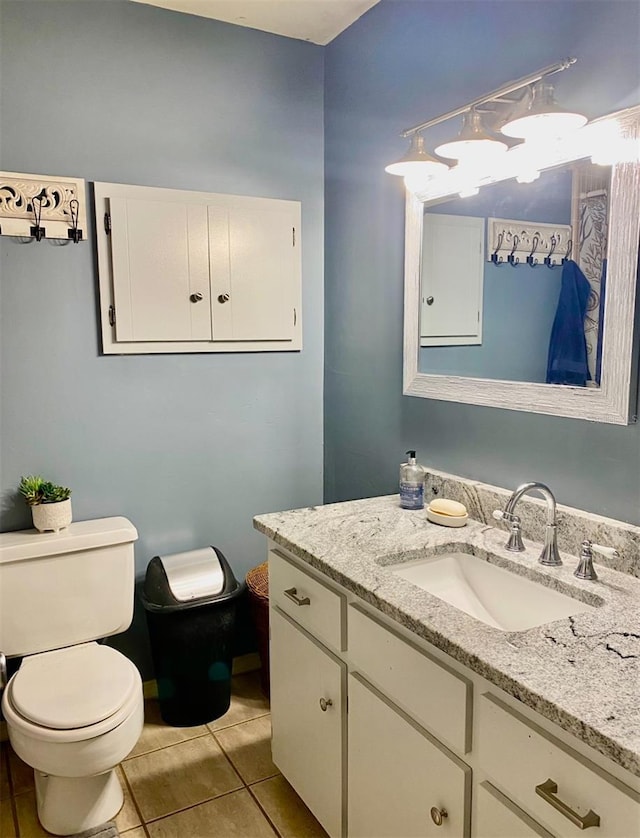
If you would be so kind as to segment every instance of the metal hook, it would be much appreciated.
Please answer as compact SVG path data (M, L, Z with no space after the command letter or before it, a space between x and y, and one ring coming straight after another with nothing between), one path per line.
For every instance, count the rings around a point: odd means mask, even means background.
M517 266L519 263L519 258L514 256L516 250L520 241L519 237L515 234L513 237L513 246L510 254L508 255L507 260L511 266Z
M78 229L79 209L79 202L76 198L69 200L69 213L71 217L71 227L68 231L68 238L72 240L75 243L79 243L82 239L82 230Z
M558 241L553 234L550 239L550 247L548 255L543 259L545 266L553 269L554 265L552 261L552 257L558 243Z
M502 246L504 236L504 232L500 232L498 235L497 245L495 251L491 255L491 260L493 264L499 266L505 262L503 258L498 256L498 253Z
M35 226L30 227L30 235L35 238L38 243L45 237L45 229L40 225L41 219L43 198L42 194L37 196L34 196L31 200L35 221ZM36 206L36 200L38 203Z
M539 242L539 237L537 234L532 237L532 248L530 253L526 259L527 264L531 267L535 267L539 264L538 260L534 258L534 255L537 250Z
M561 263L563 266L569 260L572 248L572 240L570 239L568 240L567 249L564 257L562 258Z

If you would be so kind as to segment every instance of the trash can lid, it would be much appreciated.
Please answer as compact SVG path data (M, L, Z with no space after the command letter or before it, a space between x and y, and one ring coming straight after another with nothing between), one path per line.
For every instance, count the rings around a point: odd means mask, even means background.
M148 565L141 595L144 606L149 610L177 610L226 599L239 594L244 586L239 585L224 555L216 548L211 546L190 551L152 558Z

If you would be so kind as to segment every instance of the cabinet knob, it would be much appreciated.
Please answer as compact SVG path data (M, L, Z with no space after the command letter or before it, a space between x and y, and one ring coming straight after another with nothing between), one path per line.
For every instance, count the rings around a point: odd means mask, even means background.
M434 297L432 296L428 296L426 299L426 301L427 305L431 306L434 302Z
M431 818L436 826L442 826L444 819L448 818L448 813L444 808L440 809L436 807L432 807L430 811Z
M204 295L200 292L195 292L190 295L190 300L192 303L196 303L202 300Z
M225 294L220 294L217 298L218 302L222 304L227 302L230 298L230 294L228 293L223 293Z
M325 699L323 696L319 701L320 707L323 712L326 712L328 708L329 707L333 705L333 703L331 699Z

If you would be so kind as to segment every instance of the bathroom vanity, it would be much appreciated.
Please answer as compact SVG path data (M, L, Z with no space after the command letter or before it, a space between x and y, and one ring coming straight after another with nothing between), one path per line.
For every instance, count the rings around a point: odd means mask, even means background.
M640 721L638 710L640 643L640 528L559 507L561 568L545 568L536 562L541 546L526 535L536 534L545 509L534 499L523 505L524 554L505 551L506 532L489 521L492 508L504 507L509 492L432 472L427 480L427 498L438 493L464 501L472 517L463 529L451 529L428 523L424 513L399 509L397 495L259 516L254 525L269 538L273 760L332 837L360 838L437 835L515 838L519 836L573 836L588 828L600 836L627 838L640 834ZM552 621L517 589L503 598L521 598L529 629L498 628L490 614L479 619L406 578L403 571L425 558L455 554L472 562L483 561L542 590L576 601L575 613ZM597 533L600 544L608 537L621 555L617 570L597 563L597 582L580 581L572 575L578 560L572 543Z

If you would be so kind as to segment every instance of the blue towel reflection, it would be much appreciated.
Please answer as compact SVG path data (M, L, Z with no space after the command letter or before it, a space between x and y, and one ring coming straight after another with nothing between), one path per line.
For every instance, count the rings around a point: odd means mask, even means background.
M587 350L584 329L584 319L591 287L580 267L573 260L567 260L563 266L561 289L556 313L551 333L547 366L546 383L579 386L585 386L590 377L587 360Z

